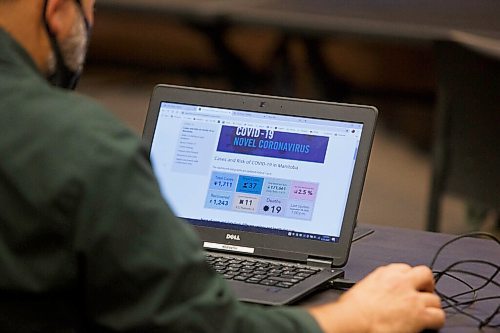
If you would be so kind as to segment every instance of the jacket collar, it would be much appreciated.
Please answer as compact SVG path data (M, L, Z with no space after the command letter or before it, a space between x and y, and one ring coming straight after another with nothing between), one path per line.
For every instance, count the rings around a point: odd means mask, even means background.
M43 76L39 70L36 64L32 58L28 53L9 33L0 27L0 65L5 64L14 65L18 67L21 67L29 71L35 72L38 76Z

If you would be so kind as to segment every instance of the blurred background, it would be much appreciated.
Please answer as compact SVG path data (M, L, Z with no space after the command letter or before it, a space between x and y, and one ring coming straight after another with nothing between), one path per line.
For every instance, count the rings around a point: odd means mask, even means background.
M500 151L495 142L486 150L481 142L480 157L488 162L482 162L468 152L466 162L452 158L456 146L464 146L476 151L469 143L456 143L442 133L452 133L447 123L452 123L444 111L453 99L445 83L450 71L444 70L449 62L471 69L471 65L461 63L470 57L478 57L478 87L481 92L491 90L483 99L490 110L500 95L498 80L493 76L483 80L485 73L497 73L500 56L500 2L483 0L474 2L446 1L347 1L333 0L289 1L159 0L98 0L93 34L86 69L78 90L100 101L140 136L153 86L162 83L372 105L379 109L380 115L358 218L361 223L396 226L423 230L434 228L451 234L479 229L498 233L499 172L496 166ZM447 175L453 172L453 163L469 167L457 179L469 178L476 166L487 165L489 169L476 171L484 179L474 180L455 191ZM491 132L497 141L500 133L498 102L480 132ZM453 68L450 82L470 82L471 73L460 74ZM463 113L478 115L483 106L474 104ZM477 120L468 118L457 122L471 127ZM480 195L467 196L472 187L480 188ZM440 205L429 213L431 198ZM434 227L428 222L434 214ZM443 142L452 147L449 152ZM469 105L458 100L458 105Z

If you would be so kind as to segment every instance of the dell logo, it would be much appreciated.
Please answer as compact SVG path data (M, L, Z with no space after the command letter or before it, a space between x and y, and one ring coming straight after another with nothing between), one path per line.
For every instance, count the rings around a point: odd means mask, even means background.
M227 240L235 240L240 241L240 236L238 235L231 234L227 234L226 237Z

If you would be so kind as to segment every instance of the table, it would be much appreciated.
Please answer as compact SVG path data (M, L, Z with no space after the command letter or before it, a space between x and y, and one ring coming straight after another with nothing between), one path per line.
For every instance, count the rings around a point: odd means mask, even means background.
M452 32L459 31L487 37L500 39L500 21L498 17L500 10L500 3L495 0L483 0L467 1L445 0L436 1L430 0L408 1L386 0L271 0L257 0L251 1L235 0L101 0L97 2L98 9L124 10L155 13L163 15L174 15L201 19L214 18L224 19L234 24L268 25L300 32L323 33L359 33L365 35L371 35L413 39L431 39L453 38Z
M496 0L477 0L471 1L439 0L400 1L394 0L257 0L251 1L235 0L101 0L97 4L98 10L119 11L127 11L139 14L144 13L178 18L197 24L266 26L277 28L291 34L306 36L331 35L348 34L365 37L388 38L392 40L418 42L432 42L438 40L448 40L462 43L500 57L500 2Z
M500 39L500 21L498 17L500 10L500 2L493 0L483 0L467 1L445 0L436 1L430 0L408 1L386 0L353 0L349 1L339 0L261 0L248 2L232 7L228 16L234 23L263 24L303 33L317 34L322 33L328 34L349 33L367 36L384 37L413 40L425 40L448 39L453 38L453 32L459 31L491 38Z
M166 17L173 17L189 21L207 23L213 22L226 12L227 6L237 6L245 2L241 0L153 0L101 0L96 3L97 10L131 12L138 14L154 14Z
M321 97L325 99L340 101L345 100L350 93L350 87L331 71L320 51L323 40L327 37L344 36L370 40L384 40L392 43L431 46L433 42L442 40L453 41L481 50L500 58L500 21L497 16L500 11L500 1L492 0L465 1L445 0L436 1L430 0L408 1L382 0L353 0L349 1L337 0L259 0L232 7L226 15L228 21L234 25L264 26L278 29L289 35L303 39L309 58L309 63ZM290 85L287 77L282 83Z
M412 265L429 265L435 253L439 247L455 236L444 234L390 227L368 226L374 229L374 233L355 242L352 246L348 263L344 269L346 278L355 281L360 280L370 272L379 266L394 262L403 262ZM500 264L500 245L488 240L467 238L459 241L443 251L436 263L436 268L441 269L452 263L462 259L483 259ZM484 328L480 331L474 321L463 315L457 314L448 309L446 325L440 332L460 333L471 332L498 332L498 328ZM311 296L300 302L305 305L318 304L337 299L342 292L335 290L326 290ZM500 302L499 300L489 302L478 303L473 307L478 316L486 316L487 311L492 312ZM436 285L442 290L453 291L460 291L463 287L450 280L443 280ZM500 287L490 285L486 290L482 291L478 297L482 295L500 295ZM489 273L485 267L477 267L475 272ZM500 324L500 316L496 316L494 323ZM496 276L496 282L500 283L500 276Z
M481 0L467 1L445 0L436 1L430 0L407 1L385 0L257 0L251 1L235 0L102 0L96 3L99 11L125 11L178 19L206 35L212 42L213 50L223 66L223 71L229 78L234 90L255 91L254 85L274 80L275 94L294 95L292 80L289 73L292 69L288 58L287 47L289 39L296 38L303 40L308 52L310 65L320 98L341 101L346 99L350 92L350 87L333 73L329 69L319 50L324 37L347 36L366 39L386 40L395 43L430 44L438 40L446 40L455 41L500 57L500 21L497 16L500 11L500 0ZM270 68L258 74L227 45L224 36L230 27L263 27L271 27L283 33L284 37L277 47L274 57L268 61Z

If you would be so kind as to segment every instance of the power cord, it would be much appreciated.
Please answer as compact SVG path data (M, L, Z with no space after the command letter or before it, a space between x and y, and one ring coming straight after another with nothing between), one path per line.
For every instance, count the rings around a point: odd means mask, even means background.
M340 290L347 290L355 285L356 282L354 281L342 278L337 278L330 281L330 288Z
M491 296L478 297L478 292L491 285L495 286L500 289L500 283L494 280L500 274L500 267L498 264L483 260L470 259L468 260L460 260L449 265L444 270L436 270L435 265L442 251L451 244L456 242L464 238L484 238L493 240L500 246L500 240L492 234L484 232L473 232L457 236L440 246L433 257L429 266L434 274L436 286L436 294L441 297L443 304L443 309L451 309L472 319L478 322L478 328L486 327L499 328L500 324L494 324L493 321L500 312L500 301L497 305L495 310L485 318L481 318L466 309L480 302L491 302L495 300L500 300L500 294ZM448 278L456 281L464 286L468 290L450 295L439 289L439 282L444 278ZM355 281L342 278L338 278L330 281L329 288L340 290L347 290L355 285ZM460 267L466 264L472 264L488 266L492 269L491 275L487 276ZM483 281L483 283L476 287L471 283L466 280L466 277L472 277ZM462 299L466 296L471 296L471 299Z
M497 303L496 308L492 313L483 318L469 310L472 305L481 302L492 302L496 300L500 300L500 293L497 295L490 295L483 297L478 297L478 292L489 286L494 286L500 289L500 284L494 279L499 275L500 267L497 263L476 259L460 260L449 265L442 270L436 270L435 265L439 256L443 250L451 244L456 242L464 238L484 238L493 240L500 246L500 240L492 234L483 232L472 232L455 237L445 243L438 249L429 266L433 270L436 286L436 294L441 297L443 304L443 309L452 309L456 312L466 316L478 322L478 328L486 327L499 328L500 324L493 323L493 321L500 311L500 302ZM438 282L445 278L449 278L465 286L467 290L463 292L451 294L440 289ZM491 274L486 276L467 269L467 265L478 265L490 267ZM471 277L483 282L476 287L474 287L472 282L466 280ZM463 298L470 297L467 299Z

